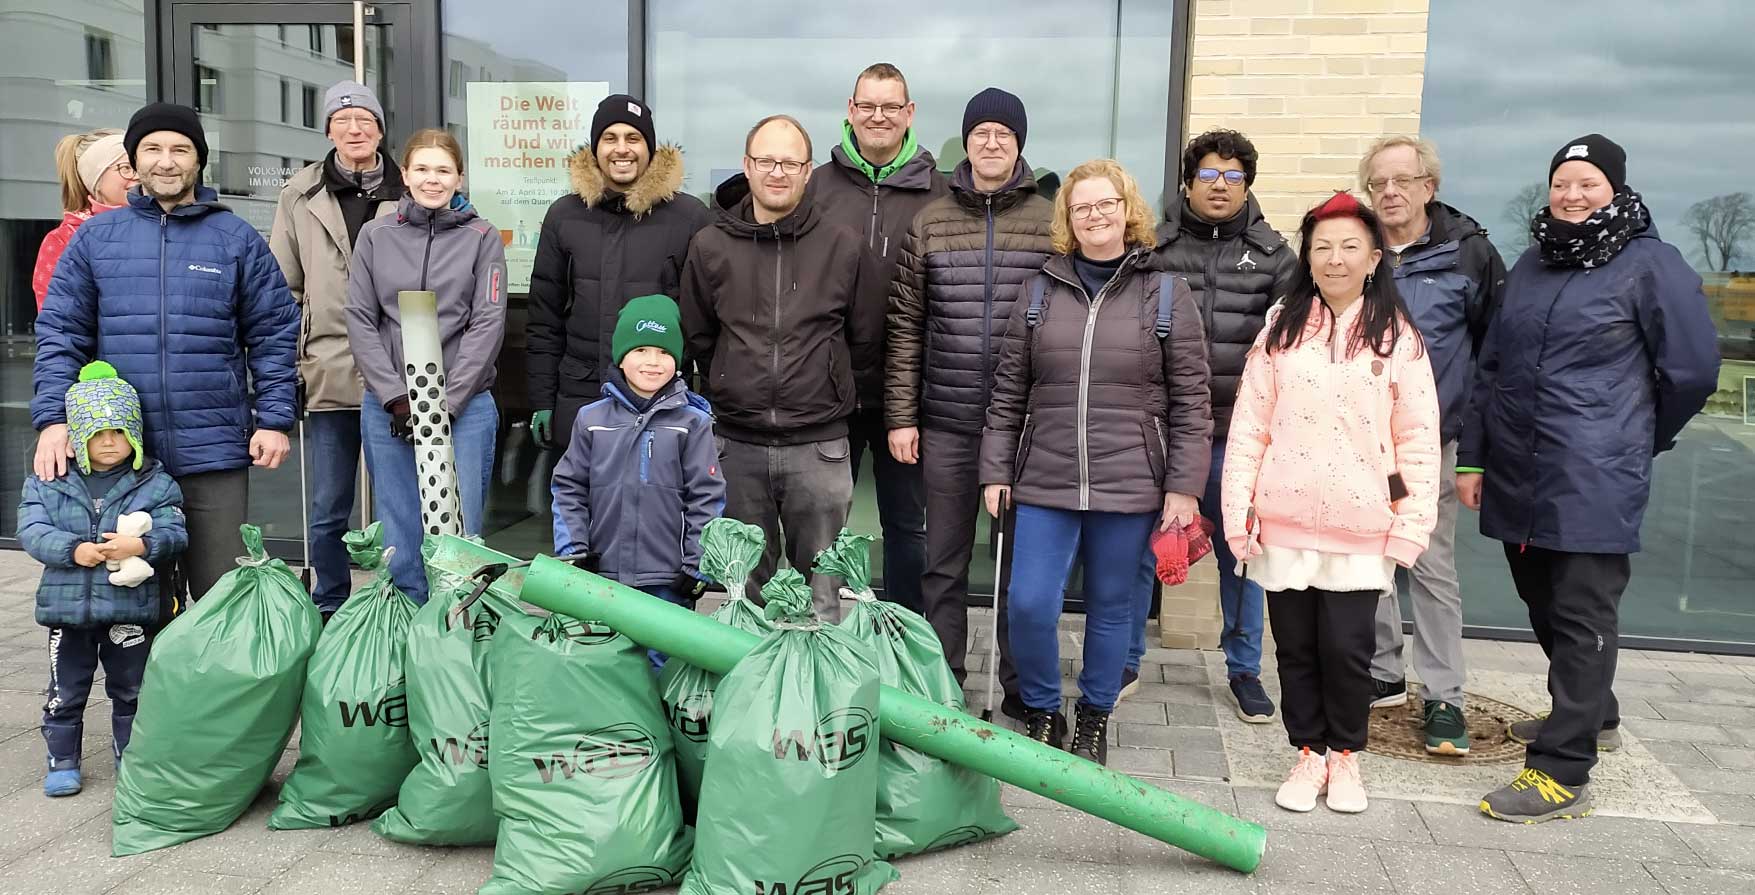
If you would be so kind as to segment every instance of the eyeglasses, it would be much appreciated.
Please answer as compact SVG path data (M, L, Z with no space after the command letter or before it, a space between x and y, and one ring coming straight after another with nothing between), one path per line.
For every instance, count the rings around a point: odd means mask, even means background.
M747 157L751 161L757 172L765 174L773 172L778 167L785 176L795 176L803 172L807 162L791 160L782 160L765 157L761 158Z
M1001 147L1009 146L1015 139L1014 133L1008 128L999 127L971 131L968 139L978 145L983 145L989 142Z
M1239 170L1221 170L1213 168L1199 168L1196 173L1197 179L1203 183L1212 184L1217 182L1222 177L1227 186L1236 186L1244 184L1247 178L1246 172Z
M882 117L887 118L894 118L900 115L907 106L903 104L879 104L855 102L852 107L862 116L868 118Z
M1393 184L1398 192L1405 192L1411 189L1413 185L1430 179L1430 175L1413 176L1403 175L1385 179L1375 179L1367 181L1366 188L1368 193L1374 195L1382 193L1388 185Z
M1113 197L1092 203L1083 203L1069 206L1069 212L1074 219L1089 219L1095 212L1106 216L1114 213L1121 208L1124 203L1124 198Z
M376 128L377 124L376 118L367 113L363 115L336 115L330 119L331 129L339 125L342 129L357 128L363 131L370 131Z
M136 174L135 170L131 164L125 161L114 163L112 167L121 177L130 179L135 178Z

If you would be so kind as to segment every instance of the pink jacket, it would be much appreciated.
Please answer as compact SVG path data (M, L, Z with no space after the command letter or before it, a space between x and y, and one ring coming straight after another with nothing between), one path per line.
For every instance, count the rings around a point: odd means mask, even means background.
M32 282L37 308L40 313L56 265L80 225L96 214L119 207L94 203L87 210L78 212L64 212L63 222L43 238L33 273Z
M1252 523L1261 544L1334 553L1388 556L1402 566L1411 566L1425 548L1436 521L1440 458L1439 411L1432 369L1410 322L1388 359L1366 350L1348 355L1345 336L1337 339L1334 332L1351 333L1364 304L1356 301L1331 328L1322 307L1314 310L1302 341L1290 350L1268 353L1263 345L1280 308L1273 308L1247 359L1227 444L1222 483L1222 509L1228 544L1239 559L1261 552L1248 533ZM1408 494L1392 502L1390 478L1399 472Z

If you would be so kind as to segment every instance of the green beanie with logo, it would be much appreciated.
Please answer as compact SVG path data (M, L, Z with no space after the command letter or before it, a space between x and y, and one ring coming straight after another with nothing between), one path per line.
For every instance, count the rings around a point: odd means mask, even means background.
M618 366L630 351L643 347L656 347L668 353L680 363L683 352L683 338L681 330L679 308L674 300L664 294L655 294L633 298L621 309L612 339L612 353Z

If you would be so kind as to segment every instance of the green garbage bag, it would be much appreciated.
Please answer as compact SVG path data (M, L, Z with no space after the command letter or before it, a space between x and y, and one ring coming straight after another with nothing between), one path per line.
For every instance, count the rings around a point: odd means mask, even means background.
M343 539L352 558L362 569L378 571L375 579L345 602L325 628L309 664L301 706L300 758L280 793L280 803L267 821L270 829L283 830L339 826L376 817L395 803L400 782L419 760L409 732L404 676L404 651L410 622L418 606L394 586L388 563L393 550L382 547L381 523L375 522L364 530L348 532Z
M884 739L878 743L877 837L875 855L888 859L983 841L1018 829L1001 807L997 780ZM880 683L959 711L964 711L963 691L947 665L937 633L923 617L897 604L878 600L870 588L870 536L843 531L830 548L818 555L815 572L843 578L847 585L842 594L857 601L839 626L865 645L878 666Z
M553 615L542 621L530 637L496 636L489 652L494 681L490 773L499 825L492 875L479 890L480 895L544 895L558 893L626 891L615 883L639 872L650 886L673 885L688 866L694 833L683 824L671 746L646 650L602 624Z
M297 718L306 669L322 628L319 613L296 575L281 561L267 557L259 527L246 524L239 528L247 554L202 597L158 634L149 657L130 743L120 769L113 805L113 855L120 857L174 845L224 830L248 808L280 760Z
M776 627L722 679L718 691L700 800L694 861L681 889L683 895L727 895L815 893L870 895L898 876L890 864L874 859L879 687L877 669L864 646L839 627L819 623L811 613L811 588L796 570L786 568L763 588L767 616Z
M410 733L420 760L401 782L396 805L383 813L372 825L375 833L397 842L432 845L478 845L494 842L496 831L489 776L490 681L486 666L489 645L498 635L527 636L537 622L518 605L487 590L467 604L479 582L429 567L429 601L416 612L410 624L406 649L406 688ZM426 556L434 541L422 547Z
M672 732L685 816L693 819L700 789L715 691L721 676L674 658L665 664L659 682L664 712ZM709 616L718 622L762 636L772 629L761 608L747 598L747 578L760 559L765 540L761 528L724 517L710 521L703 529L701 571L705 577L726 587L726 600Z

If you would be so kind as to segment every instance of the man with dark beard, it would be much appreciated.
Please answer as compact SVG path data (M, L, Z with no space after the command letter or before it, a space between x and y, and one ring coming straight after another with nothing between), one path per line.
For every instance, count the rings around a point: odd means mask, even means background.
M277 469L291 449L287 433L294 425L299 312L268 244L251 225L219 204L217 192L199 184L209 149L196 111L184 106L156 102L137 111L125 132L124 147L141 180L125 209L93 218L80 228L58 265L37 323L38 346L34 364L33 423L40 433L33 469L44 481L64 475L71 452L63 404L66 391L87 362L105 359L140 393L148 454L164 464L183 492L190 547L179 557L179 570L192 598L199 598L231 567L239 548L238 531L246 516L249 466Z

